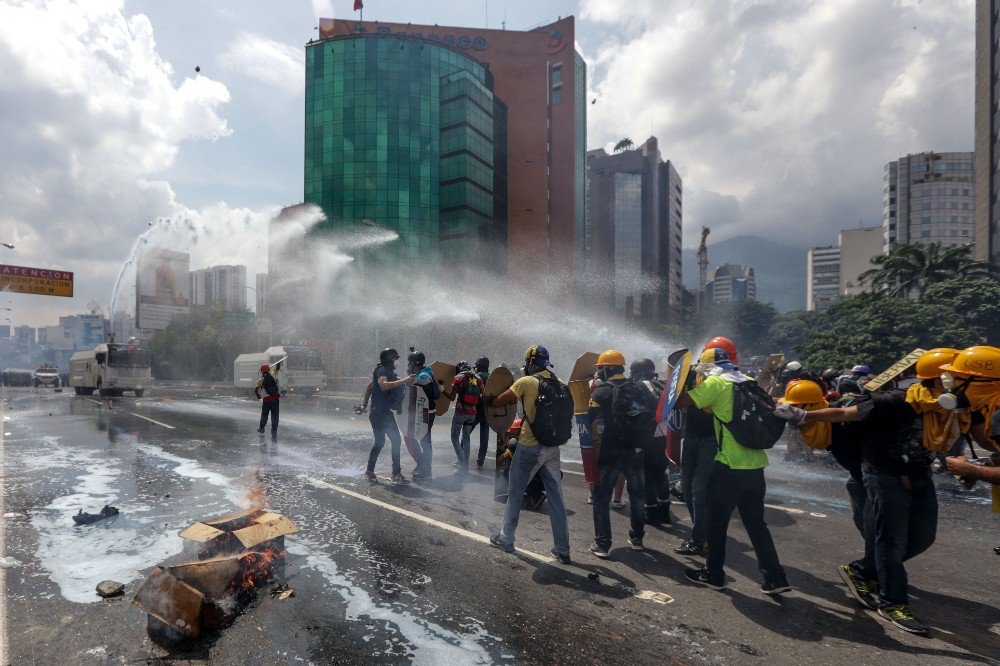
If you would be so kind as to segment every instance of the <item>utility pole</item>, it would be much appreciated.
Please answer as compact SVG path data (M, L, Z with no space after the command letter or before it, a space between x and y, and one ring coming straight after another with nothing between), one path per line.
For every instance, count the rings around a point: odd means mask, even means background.
M710 228L702 226L701 239L699 247L697 251L697 258L699 269L698 309L699 313L705 309L705 286L707 279L708 253L707 248L707 238L710 232Z

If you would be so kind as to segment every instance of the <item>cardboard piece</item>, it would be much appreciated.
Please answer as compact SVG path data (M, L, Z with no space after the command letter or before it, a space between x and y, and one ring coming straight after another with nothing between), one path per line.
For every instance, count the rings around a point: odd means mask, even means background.
M444 415L450 407L451 401L442 393L446 390L451 391L453 381L457 373L457 366L437 361L431 364L431 368L442 392L440 396L435 402L435 414L439 417Z
M286 517L280 514L269 512L263 514L254 520L255 524L232 532L246 549L251 549L263 543L298 531L297 527Z
M892 365L883 372L864 384L863 389L871 392L879 390L891 381L901 375L911 367L915 365L917 361L926 351L922 349L917 348Z
M784 366L784 354L771 354L768 357L757 376L757 382L765 392L771 395L777 386L778 381L781 371Z
M205 550L209 552L229 551L242 549L251 549L263 543L299 531L293 522L283 515L268 511L262 507L253 508L199 521L180 533L182 538L204 544Z
M205 595L190 585L179 580L161 567L155 567L146 580L132 601L152 617L171 629L190 638L197 639L201 634L201 621L202 601Z
M600 354L589 352L585 352L576 360L568 382L568 386L574 401L574 414L586 414L591 396L590 381L596 372L596 363Z
M516 401L502 406L484 406L486 419L490 429L499 434L504 434L516 418L518 405ZM515 380L512 373L506 367L500 366L491 372L484 388L484 396L496 397L511 387Z

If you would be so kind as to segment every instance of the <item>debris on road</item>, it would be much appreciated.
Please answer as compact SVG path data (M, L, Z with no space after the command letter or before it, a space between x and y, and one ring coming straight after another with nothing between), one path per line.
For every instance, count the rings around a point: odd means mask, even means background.
M252 601L260 584L271 579L283 579L286 554L283 537L299 530L286 516L258 507L250 509L200 521L181 532L180 537L199 544L198 561L155 567L132 602L148 613L148 630L151 637L169 636L171 632L190 639L200 639L204 630L220 629L231 623L238 612ZM294 592L284 584L281 592L288 591L286 598Z
M21 563L15 559L11 557L2 557L0 560L0 569L8 569L15 568L21 566Z
M77 515L72 516L75 523L79 525L85 525L95 523L99 521L119 515L119 510L109 505L105 505L99 514L84 513L81 508Z
M286 584L278 584L273 587L271 591L272 595L277 597L278 599L283 600L287 599L290 597L294 596L294 589Z
M121 595L124 591L125 585L119 582L111 580L105 580L96 585L96 591L98 595L104 598L109 598Z

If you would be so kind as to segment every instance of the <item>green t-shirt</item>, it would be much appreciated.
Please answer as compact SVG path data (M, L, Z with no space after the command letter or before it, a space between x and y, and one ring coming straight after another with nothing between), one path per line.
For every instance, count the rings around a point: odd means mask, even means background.
M719 376L709 376L698 386L688 392L692 400L698 408L710 408L719 421L726 423L731 422L733 415L733 383ZM727 428L715 422L716 434L722 429L722 443L715 459L733 469L760 469L768 466L768 459L764 450L750 449L737 443Z

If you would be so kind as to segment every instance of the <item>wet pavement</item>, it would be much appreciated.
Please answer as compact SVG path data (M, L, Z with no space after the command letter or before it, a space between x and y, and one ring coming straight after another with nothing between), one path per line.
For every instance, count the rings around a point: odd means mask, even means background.
M941 504L938 539L932 549L909 564L913 607L934 629L928 639L905 634L859 606L846 594L834 567L857 556L861 543L851 521L842 472L823 455L811 462L785 463L781 444L770 455L767 518L794 591L777 600L763 596L752 550L736 517L730 530L727 592L717 592L683 583L683 569L696 563L671 551L690 531L686 510L674 505L675 525L647 530L645 553L627 551L628 511L613 511L614 560L598 561L586 551L594 535L578 450L572 442L563 451L573 565L559 565L547 556L552 544L546 512L522 512L518 533L519 556L504 554L484 542L501 522L503 506L493 501L492 448L484 471L454 476L447 421L435 425L435 479L417 486L370 485L361 478L371 441L367 418L353 415L348 400L325 396L285 399L277 442L256 433L257 403L207 390L161 389L139 399L100 400L46 390L4 389L0 446L3 475L0 648L7 664L220 663L610 664L615 663L1000 663L1000 558L991 552L1000 536L984 487L966 493L953 479L937 476ZM198 519L264 503L292 519L301 531L287 538L287 575L296 595L286 600L261 593L232 625L193 644L165 649L147 637L145 614L130 602L151 566L194 558L194 550L177 533ZM70 516L80 510L98 512L105 503L119 507L120 516L94 525L75 526ZM94 587L105 578L127 583L124 597L101 600ZM376 471L387 480L391 460L385 448ZM404 473L414 466L403 448Z

